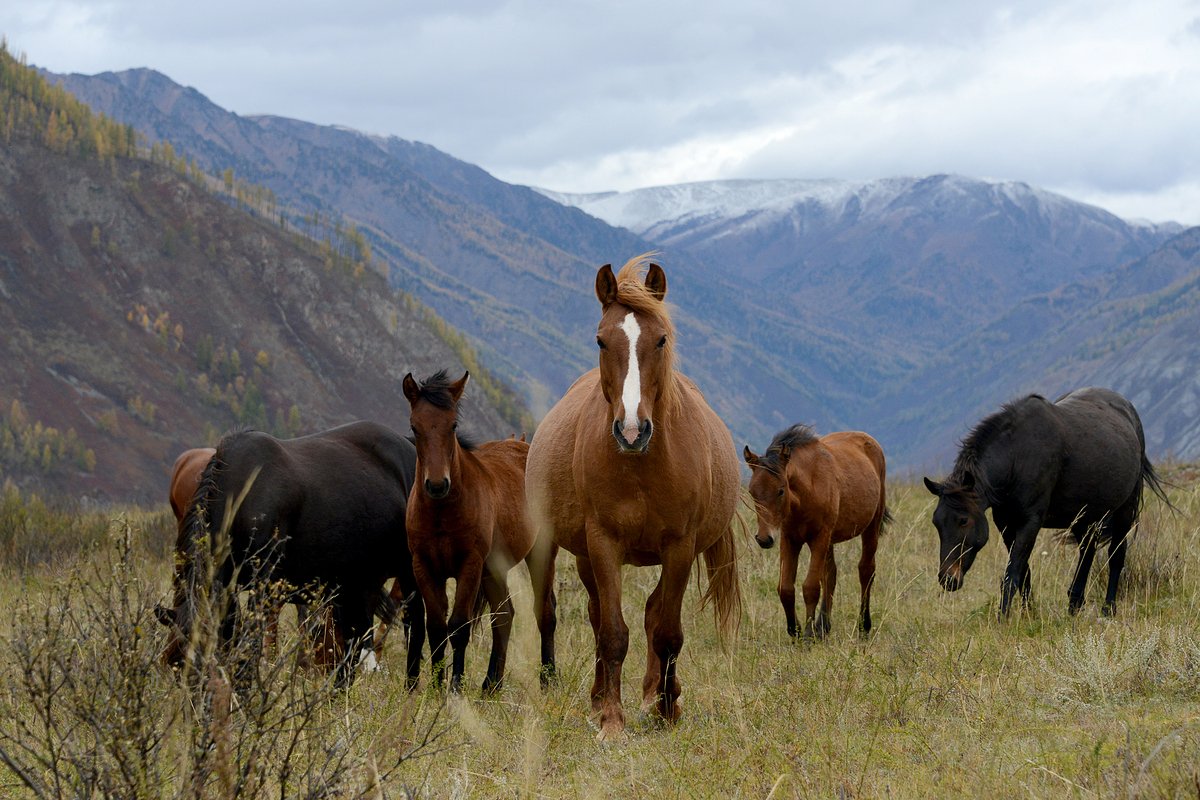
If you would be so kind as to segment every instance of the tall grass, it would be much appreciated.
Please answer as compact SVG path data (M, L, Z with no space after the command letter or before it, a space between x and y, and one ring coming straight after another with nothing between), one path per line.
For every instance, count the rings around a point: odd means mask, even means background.
M778 551L760 551L748 537L739 542L746 609L739 640L729 653L719 646L710 612L700 612L698 586L685 603L685 644L679 666L684 706L683 721L667 730L637 711L646 654L641 611L658 575L655 569L626 568L624 608L632 640L623 678L629 736L619 743L597 743L588 701L594 646L586 615L586 599L568 553L559 557L559 681L544 692L537 679L538 643L527 576L519 567L510 578L518 609L505 686L497 698L480 698L487 648L469 649L465 694L448 702L424 680L413 697L404 692L401 637L389 638L384 672L366 676L328 702L338 710L354 767L346 794L379 790L383 796L490 797L1134 797L1196 796L1200 786L1200 566L1195 534L1200 495L1197 475L1177 470L1170 494L1178 514L1150 498L1134 543L1115 619L1099 615L1107 569L1098 556L1084 609L1072 618L1065 609L1076 554L1044 532L1032 560L1033 604L1002 622L995 619L1005 550L995 532L958 593L944 594L936 582L937 541L930 519L934 500L920 485L896 484L888 487L895 519L880 543L873 607L875 631L865 642L856 635L858 543L837 546L840 573L830 637L819 643L794 642L787 636L776 592ZM370 764L414 745L436 715L447 726L431 757L404 760L373 785ZM142 579L167 591L168 563L147 560ZM41 578L28 597L33 609L62 602ZM181 776L167 769L162 779L169 785ZM195 723L177 713L179 729Z

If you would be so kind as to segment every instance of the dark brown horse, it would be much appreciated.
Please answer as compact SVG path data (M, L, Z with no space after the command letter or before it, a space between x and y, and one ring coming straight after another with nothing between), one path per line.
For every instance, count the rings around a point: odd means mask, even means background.
M261 432L246 431L225 436L203 472L198 490L180 526L177 544L173 607L159 609L159 619L172 630L163 659L178 665L188 660L202 598L227 598L220 609L219 643L227 646L237 633L240 610L236 598L227 591L252 579L282 582L301 591L316 584L330 591L334 638L338 643L339 675L344 682L352 677L353 656L369 657L368 639L374 614L389 611L383 588L388 577L398 577L401 595L414 607L408 658L408 682L416 682L424 636L424 616L414 584L404 525L408 494L413 481L416 454L410 441L379 424L360 421L298 439L281 440ZM217 557L209 587L200 567L208 554ZM302 591L291 599L303 601Z
M525 501L524 478L529 445L514 438L475 445L457 433L458 407L470 373L451 383L442 370L419 384L409 373L403 380L403 390L411 406L412 433L417 452L416 477L408 503L407 530L416 581L424 600L435 684L441 684L447 640L453 648L450 690L460 691L472 624L480 617L484 600L491 609L492 649L482 691L491 692L501 688L514 612L507 581L508 572L518 561L525 560L531 576L541 641L542 682L549 680L554 670L554 627L553 562L543 550L535 552ZM453 607L448 610L446 586L449 578L456 579Z
M710 581L703 600L712 601L721 632L733 633L740 618L741 602L732 525L739 489L738 465L730 434L694 384L674 368L674 328L664 299L667 282L662 268L641 256L627 262L616 276L608 264L596 276L596 294L603 310L598 328L599 367L580 377L541 422L531 442L526 484L539 541L554 542L573 553L589 598L588 611L596 642L595 676L591 691L593 711L599 714L600 739L622 735L625 725L619 683L630 636L622 612L622 565L661 565L661 576L644 609L649 658L643 684L643 704L669 723L678 720L681 710L677 662L684 641L680 609L694 560L703 552Z
M829 630L831 606L838 574L832 545L862 536L862 549L858 567L860 583L859 629L864 635L871 630L870 595L875 573L875 555L881 528L888 517L885 494L886 465L882 449L872 437L862 432L838 432L819 437L805 425L796 425L777 434L762 457L754 454L747 445L743 454L752 471L749 490L755 504L758 526L756 540L765 550L781 539L779 593L790 637L799 635L795 611L795 587L799 552L806 543L810 551L809 569L802 588L806 611L804 635L824 637Z
M185 450L179 455L174 463L169 488L169 500L177 522L181 522L198 488L203 470L216 452L215 448L204 447Z
M939 499L932 518L940 538L939 581L946 591L956 591L989 536L988 507L1010 555L1002 581L999 614L1003 619L1018 592L1027 604L1031 590L1030 557L1041 527L1068 529L1079 545L1079 560L1068 594L1068 610L1072 615L1080 609L1097 545L1108 543L1108 586L1100 612L1113 615L1130 532L1139 517L1146 486L1166 502L1165 492L1145 452L1145 439L1140 417L1130 401L1107 388L1087 387L1065 394L1053 403L1036 393L1017 400L979 422L963 441L952 472L943 483L924 478L927 489Z

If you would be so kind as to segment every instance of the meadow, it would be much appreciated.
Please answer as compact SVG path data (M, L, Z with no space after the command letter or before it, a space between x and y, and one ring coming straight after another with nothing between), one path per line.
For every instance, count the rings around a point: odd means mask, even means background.
M747 532L739 537L744 611L738 638L723 646L694 586L684 604L686 639L680 665L685 716L668 729L638 711L645 649L641 611L656 570L625 568L625 612L632 638L622 683L629 735L618 743L598 743L590 715L593 644L584 595L569 554L559 555L558 682L543 692L536 677L537 638L523 566L509 576L518 612L504 689L492 699L479 696L487 657L486 625L471 640L464 695L449 698L423 681L413 695L404 690L401 636L388 638L381 672L365 675L343 692L315 671L294 670L295 640L286 615L278 653L265 656L252 691L234 695L212 669L193 687L156 664L163 637L151 610L169 591L172 523L166 510L52 511L10 494L0 507L1 603L10 611L0 623L0 754L0 791L6 796L285 797L1174 797L1200 794L1200 558L1194 544L1200 505L1200 468L1162 467L1177 514L1150 496L1134 542L1115 619L1098 615L1107 571L1098 556L1084 609L1074 618L1066 612L1066 592L1076 553L1044 530L1033 559L1033 605L1003 622L995 619L1005 550L995 532L958 593L944 594L936 582L937 538L930 521L934 498L916 481L888 485L894 519L880 543L870 638L857 636L857 542L837 547L840 577L829 638L819 643L789 640L776 594L778 550L761 551ZM17 779L14 768L41 784L36 792Z

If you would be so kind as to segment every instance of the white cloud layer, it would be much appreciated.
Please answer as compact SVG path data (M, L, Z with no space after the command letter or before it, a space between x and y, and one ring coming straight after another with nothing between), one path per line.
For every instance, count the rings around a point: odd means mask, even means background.
M424 141L510 181L569 191L591 191L730 177L879 177L951 172L978 177L1020 180L1104 206L1124 216L1200 224L1200 0L1049 0L992 5L946 0L830 4L809 2L583 2L552 4L523 0L443 4L386 2L188 3L136 0L29 0L0 7L0 27L11 47L52 71L90 73L148 65L239 113L270 113Z

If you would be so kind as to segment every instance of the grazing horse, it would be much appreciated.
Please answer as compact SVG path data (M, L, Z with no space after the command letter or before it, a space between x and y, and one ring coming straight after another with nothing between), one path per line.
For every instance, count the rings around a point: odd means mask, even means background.
M416 474L407 509L407 530L416 582L424 599L435 685L442 682L447 637L453 650L450 690L460 691L471 627L481 614L484 600L491 609L492 649L482 690L486 693L501 689L514 612L507 581L508 572L518 561L525 560L530 572L541 639L542 683L548 682L554 671L554 627L553 563L544 550L536 550L525 502L525 469L529 445L514 438L477 445L457 433L458 406L470 374L452 383L441 370L420 384L409 373L403 380L403 391L411 406L412 433L417 453ZM448 610L446 586L449 577L456 580L453 608Z
M938 579L945 591L956 591L990 533L985 513L989 507L1010 555L1003 578L999 614L1004 618L1018 590L1027 605L1032 581L1028 561L1041 527L1068 529L1080 548L1078 565L1068 592L1070 614L1079 611L1097 544L1108 542L1109 580L1102 613L1112 615L1126 554L1128 533L1138 517L1146 484L1166 502L1164 491L1146 454L1142 423L1132 403L1108 389L1090 387L1072 391L1052 403L1036 393L1015 401L979 422L963 442L950 476L941 483L924 478L926 488L939 499L932 518L941 540Z
M182 521L199 485L203 470L216 452L215 448L204 447L185 450L179 455L174 463L169 488L169 498L177 523Z
M808 426L796 425L777 434L764 454L758 457L746 446L742 455L752 471L749 490L755 504L758 527L756 542L764 549L772 548L778 535L781 541L778 591L790 637L799 635L795 611L795 585L799 552L806 543L810 550L809 570L802 586L806 610L804 635L824 637L829 631L831 606L837 578L833 545L862 536L862 550L858 568L860 583L859 629L864 636L871 630L870 595L875 573L875 555L882 525L890 520L885 501L886 466L883 451L875 439L863 432L838 432L819 437Z
M332 591L331 606L335 637L350 646L350 653L365 655L373 614L389 607L382 587L389 577L397 576L400 597L416 597L405 530L407 498L414 479L416 454L411 442L386 427L368 422L356 422L298 439L280 440L262 432L246 431L224 436L204 470L198 489L178 532L173 608L159 608L159 620L170 626L171 634L163 656L168 663L179 664L188 658L197 613L200 547L226 555L213 567L212 597L254 578L280 580L297 590L297 602L307 587L318 585ZM407 665L410 685L416 682L424 636L423 608L414 610ZM235 635L239 612L236 597L225 610L219 632L221 644L228 644ZM354 672L349 657L339 660L339 679L348 683Z
M621 735L626 727L619 687L630 635L622 613L622 565L661 565L661 576L646 605L647 667L643 683L643 706L671 723L682 713L677 663L684 640L680 609L694 560L703 552L710 580L703 601L712 601L721 633L734 633L742 611L732 522L739 492L738 465L730 434L693 382L674 369L674 329L664 298L667 286L664 271L642 255L627 262L615 277L610 264L599 268L594 289L602 308L597 334L599 366L580 377L544 418L531 440L526 486L540 542L554 543L573 553L588 596L588 613L596 641L595 676L591 691L592 709L598 714L601 740Z

